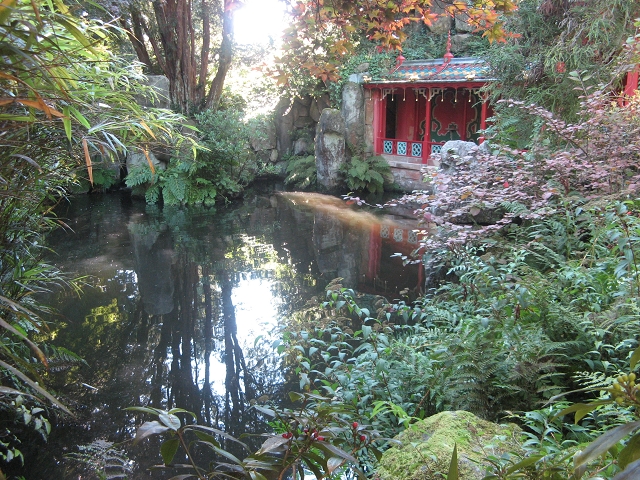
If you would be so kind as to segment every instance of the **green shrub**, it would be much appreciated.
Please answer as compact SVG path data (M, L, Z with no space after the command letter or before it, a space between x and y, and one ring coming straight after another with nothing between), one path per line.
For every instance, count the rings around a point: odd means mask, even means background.
M317 170L315 156L311 155L303 157L297 156L289 157L286 170L287 175L285 179L285 183L292 185L297 188L303 189L315 187L317 178Z
M374 194L383 193L385 184L388 185L392 182L391 177L391 172L388 162L381 156L374 156L363 159L355 155L349 162L345 163L341 166L341 172L344 176L345 182L347 186L350 190L355 192L366 191Z
M356 406L384 436L393 436L416 419L446 410L464 409L493 420L503 419L506 412L535 412L541 405L564 393L572 400L576 392L592 391L592 397L598 402L598 391L611 384L611 377L629 370L631 352L637 343L640 314L638 303L640 283L636 260L640 246L640 202L629 201L568 208L526 225L513 225L508 235L493 238L482 247L460 246L447 252L443 260L450 275L433 294L423 297L414 304L378 302L368 309L358 305L366 298L338 285L329 285L326 300L294 315L284 339L304 388L318 389L337 402ZM555 439L570 438L569 444L553 444L542 438L537 446L527 439L527 455L557 455L547 468L569 468L572 453L627 418L595 403L580 428L571 426L572 419L548 419L556 430ZM537 413L522 414L521 421L530 430L540 427L526 422ZM640 349L632 358L640 358Z
M147 203L156 203L161 199L166 205L212 205L218 200L231 198L239 195L264 167L258 160L250 145L250 137L257 134L253 124L245 121L242 112L237 110L214 111L208 110L197 116L199 130L203 133L201 141L207 150L200 150L195 158L173 158L165 171L153 172L145 165L132 170L127 176L126 183L130 188L143 187Z

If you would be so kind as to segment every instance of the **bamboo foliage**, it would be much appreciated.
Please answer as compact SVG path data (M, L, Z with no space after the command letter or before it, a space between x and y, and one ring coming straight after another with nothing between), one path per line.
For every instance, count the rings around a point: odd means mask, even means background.
M39 308L32 294L52 288L52 284L69 284L58 271L43 262L43 233L57 225L50 209L64 194L76 172L84 173L93 182L93 168L119 161L132 148L146 153L156 147L180 150L186 143L195 153L196 141L176 132L184 117L167 110L141 108L136 101L137 96L153 94L142 85L145 79L137 64L124 64L109 51L107 42L117 26L89 19L79 5L68 6L61 0L0 0L0 384L4 390L0 402L8 402L12 392L24 392L65 409L44 387L48 356L29 337L39 334L44 325L38 314Z
M108 52L106 42L116 27L112 24L86 20L72 16L67 6L60 0L29 2L18 0L3 0L0 12L0 50L2 57L2 67L0 71L0 127L4 133L2 146L23 154L25 147L23 139L35 128L53 129L58 141L66 139L62 144L68 151L67 158L72 161L76 158L87 165L90 180L92 160L96 155L109 159L139 145L174 145L183 143L186 138L174 132L182 117L167 110L157 109L144 110L136 104L134 94L152 95L143 85L144 79L138 65L125 65ZM42 152L37 157L48 156Z

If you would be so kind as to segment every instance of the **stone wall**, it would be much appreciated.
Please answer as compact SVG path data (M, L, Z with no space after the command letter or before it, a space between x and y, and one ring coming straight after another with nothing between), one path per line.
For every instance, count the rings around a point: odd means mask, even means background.
M314 149L313 144L317 124L324 109L330 106L329 96L325 95L315 98L308 96L291 100L286 98L281 99L275 109L275 120L276 146L279 160L288 154L303 155L313 154Z

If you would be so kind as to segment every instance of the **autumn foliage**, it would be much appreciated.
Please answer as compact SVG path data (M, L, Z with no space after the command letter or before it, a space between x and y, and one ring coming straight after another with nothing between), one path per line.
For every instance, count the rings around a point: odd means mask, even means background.
M413 23L423 23L429 26L441 15L464 15L469 23L491 41L504 41L507 35L500 15L517 10L518 0L474 0L470 2L457 0L298 0L292 8L293 23L284 33L284 56L277 74L279 81L285 84L287 77L285 65L300 65L310 73L324 81L336 79L337 69L345 55L353 51L358 42L366 39L377 44L379 49L401 50L407 35L405 27Z

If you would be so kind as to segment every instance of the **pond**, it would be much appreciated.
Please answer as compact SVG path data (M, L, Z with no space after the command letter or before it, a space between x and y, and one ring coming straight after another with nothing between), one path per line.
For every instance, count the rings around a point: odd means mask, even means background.
M48 243L57 254L49 260L65 271L81 277L85 290L81 296L69 289L51 295L45 300L59 313L51 318L54 343L80 355L82 362L62 348L54 354L51 367L55 390L64 397L77 418L54 430L45 453L29 466L26 478L98 478L82 468L90 462L99 468L108 462L107 477L126 474L127 478L171 478L167 472L148 473L147 468L159 462L158 441L145 441L134 447L129 443L143 417L124 410L128 406L180 407L196 413L205 422L236 436L246 432L262 432L269 428L250 406L253 401L284 398L285 392L296 388L298 378L283 369L272 345L290 313L304 306L311 296L323 295L325 286L336 277L344 277L343 284L363 292L397 298L399 290L419 290L423 278L418 265L403 267L395 252L406 254L418 246L413 219L372 214L334 197L307 193L282 193L267 191L215 210L152 207L125 194L76 197L56 211L68 228L52 233Z

